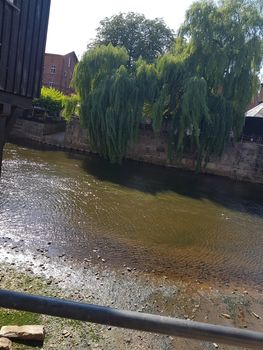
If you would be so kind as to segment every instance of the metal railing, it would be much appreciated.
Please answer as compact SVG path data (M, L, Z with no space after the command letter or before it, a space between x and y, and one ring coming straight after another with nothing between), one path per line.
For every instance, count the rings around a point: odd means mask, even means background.
M25 311L59 317L108 325L142 331L151 332L181 337L226 344L255 349L263 349L263 333L230 327L209 324L192 321L166 317L157 315L115 309L107 307L68 301L62 299L37 296L5 290L0 290L0 307Z

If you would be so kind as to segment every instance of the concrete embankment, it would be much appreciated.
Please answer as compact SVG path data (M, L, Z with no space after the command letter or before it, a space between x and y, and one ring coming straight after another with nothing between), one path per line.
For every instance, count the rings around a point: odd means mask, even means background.
M263 144L259 144L251 142L245 142L232 145L228 145L221 157L212 157L202 172L231 178L235 180L246 181L254 183L263 183ZM92 152L91 148L87 141L86 132L81 126L78 119L74 119L68 123L65 132L61 131L56 132L54 129L52 133L45 134L37 122L19 119L16 124L11 135L12 138L22 138L57 147L67 150L73 150L85 152ZM195 161L190 157L185 157L179 162L175 160L169 161L167 156L168 152L168 147L167 136L165 132L155 135L150 128L140 129L137 142L128 153L127 158L143 162L170 167L181 168L193 171L195 170Z

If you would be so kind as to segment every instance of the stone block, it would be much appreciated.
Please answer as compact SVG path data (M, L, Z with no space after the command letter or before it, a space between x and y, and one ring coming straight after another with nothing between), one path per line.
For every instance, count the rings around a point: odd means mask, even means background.
M12 348L12 344L11 340L10 340L6 338L0 338L0 350L11 350Z
M44 339L44 327L41 325L27 325L25 326L3 326L0 331L0 336L3 337L10 338L14 338L22 340L28 340L43 341Z

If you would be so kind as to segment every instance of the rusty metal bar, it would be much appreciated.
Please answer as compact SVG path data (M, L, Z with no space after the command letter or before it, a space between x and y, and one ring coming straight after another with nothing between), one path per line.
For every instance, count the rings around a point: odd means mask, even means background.
M137 330L157 333L212 342L221 343L254 349L263 349L263 333L230 327L209 324L160 316L156 315L115 309L107 307L100 306L68 301L61 299L38 296L4 290L0 290L0 307L25 311L59 317L91 322L101 324Z

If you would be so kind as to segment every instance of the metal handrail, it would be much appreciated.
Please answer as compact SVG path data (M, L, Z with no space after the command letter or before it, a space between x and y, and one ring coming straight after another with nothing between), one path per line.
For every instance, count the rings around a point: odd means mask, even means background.
M108 325L136 330L151 332L181 337L227 344L254 349L263 349L263 333L230 327L209 324L186 320L130 311L121 310L100 306L64 300L62 299L37 296L5 290L0 290L0 307L19 310L59 317Z

